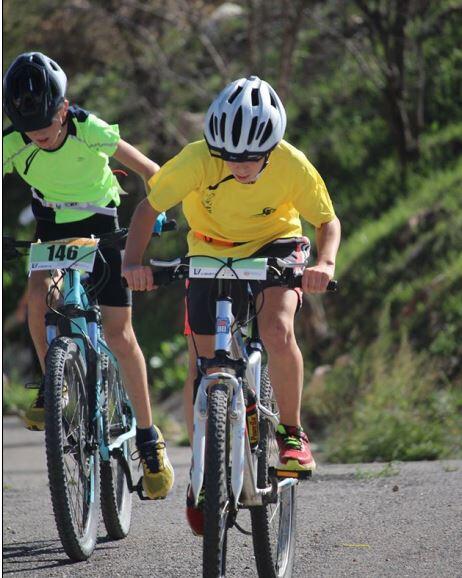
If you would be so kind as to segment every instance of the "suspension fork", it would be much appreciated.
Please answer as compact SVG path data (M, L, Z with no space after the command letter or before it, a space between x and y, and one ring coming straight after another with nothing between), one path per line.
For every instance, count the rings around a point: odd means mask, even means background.
M216 372L203 377L199 386L194 407L194 421L193 454L191 473L191 484L194 500L197 507L199 495L203 485L205 469L205 450L206 428L208 414L207 407L208 398L207 393L208 389L217 383L225 384L228 388L229 399L231 400L229 410L231 443L232 447L231 452L232 467L231 472L231 487L235 502L237 505L242 490L244 477L245 437L245 408L242 384L242 379L228 373Z
M233 340L231 328L233 322L232 305L232 300L230 296L230 281L218 279L218 296L216 302L215 351L215 359L206 359L202 358L198 360L199 369L203 375L197 391L194 406L194 420L193 455L191 473L191 483L194 500L197 505L204 479L205 465L205 445L207 414L207 393L210 386L219 382L227 385L231 402L229 411L232 446L231 454L232 464L231 486L236 505L242 492L244 469L245 434L245 409L242 382L246 364L245 360L233 360L230 355ZM220 367L222 371L214 372L209 375L205 375L207 368ZM232 370L235 375L226 371Z

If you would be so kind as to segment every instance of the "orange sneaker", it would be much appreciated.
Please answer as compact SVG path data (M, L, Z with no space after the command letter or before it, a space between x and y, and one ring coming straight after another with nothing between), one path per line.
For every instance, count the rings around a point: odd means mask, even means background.
M277 466L278 469L294 471L313 471L316 467L315 461L312 455L308 438L301 427L293 426L287 426L279 424L275 434L279 449L279 463Z

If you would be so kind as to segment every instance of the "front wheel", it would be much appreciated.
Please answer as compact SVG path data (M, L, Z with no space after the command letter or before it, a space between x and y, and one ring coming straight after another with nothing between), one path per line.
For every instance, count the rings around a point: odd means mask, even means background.
M208 394L208 409L207 432L205 455L205 478L204 483L205 491L204 514L203 567L203 578L216 578L225 576L226 560L227 534L231 506L228 480L229 454L228 388L225 384L219 383L210 387Z
M58 337L51 344L46 357L45 390L45 437L49 484L55 520L60 538L66 554L74 561L87 560L95 549L99 514L99 452L91 431L91 407L86 386L86 365L75 342L65 337Z
M251 508L251 518L254 549L258 574L262 578L289 578L292 574L292 570L295 551L296 513L296 484L283 489L278 496L277 502ZM258 462L257 483L259 488L265 488L270 484L268 469L275 466L278 461L278 448L273 424L262 415L260 421L260 456ZM274 413L276 409L276 404L269 378L267 366L262 370L261 387L261 403Z
M132 495L129 490L125 473L119 461L111 455L108 461L101 460L101 506L104 523L110 539L121 539L127 536L130 527L132 506ZM119 368L107 355L102 355L102 370L104 399L103 414L103 431L104 441L106 446L114 442L117 438L131 429L134 419L132 410L122 380ZM133 444L134 438L130 438L123 443L120 448L131 472Z

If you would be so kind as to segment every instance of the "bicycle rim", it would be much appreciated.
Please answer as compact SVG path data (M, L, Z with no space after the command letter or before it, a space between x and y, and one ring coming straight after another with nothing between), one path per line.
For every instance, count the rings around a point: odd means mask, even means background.
M263 578L287 578L291 577L295 550L296 512L296 486L291 486L284 489L278 496L277 502L251 508L252 531L255 557L259 576ZM268 420L261 418L260 423L260 445L261 453L258 464L257 478L259 487L267 487L269 483L268 468L276 465L278 458L278 449L274 428ZM266 366L262 371L261 400L264 405L274 411L275 404Z
M109 537L113 539L121 539L127 536L131 523L132 501L132 495L129 490L124 470L116 458L110 456L109 461L101 461L101 505L104 523ZM102 361L103 388L105 396L105 401L103 409L103 431L105 444L108 445L115 441L119 436L131 429L133 418L131 409L118 367L104 354ZM131 471L132 465L131 454L133 450L133 437L122 444L121 448Z
M223 384L217 384L210 388L208 396L208 408L207 437L205 453L205 477L204 484L205 490L204 513L203 568L203 578L216 578L225 576L226 562L227 536L230 512L230 502L228 476L229 456L228 396L228 387Z
M95 548L99 513L99 452L93 449L90 428L90 408L85 385L86 375L85 365L75 342L65 337L59 337L53 341L49 349L46 360L45 391L45 436L49 484L55 520L60 538L66 553L73 561L87 560Z

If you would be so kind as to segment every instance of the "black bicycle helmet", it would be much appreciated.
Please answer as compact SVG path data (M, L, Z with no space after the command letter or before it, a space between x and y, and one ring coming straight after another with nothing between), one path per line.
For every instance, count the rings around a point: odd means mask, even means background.
M54 116L64 100L67 86L67 78L64 72L56 62L39 52L28 52L20 55L12 62L3 79L4 103L4 109L15 129L21 132L29 132L45 128L51 125Z

